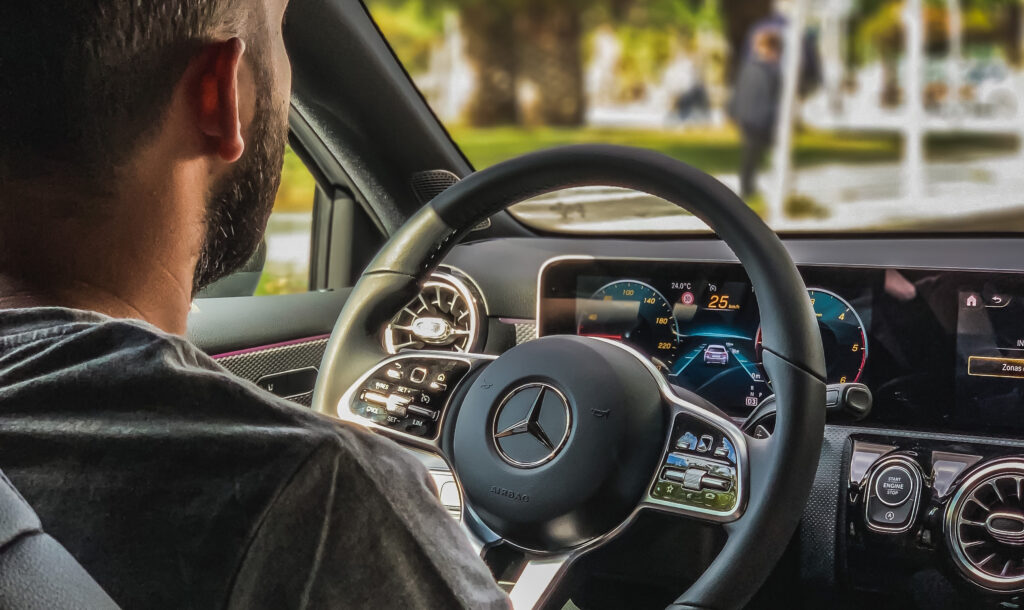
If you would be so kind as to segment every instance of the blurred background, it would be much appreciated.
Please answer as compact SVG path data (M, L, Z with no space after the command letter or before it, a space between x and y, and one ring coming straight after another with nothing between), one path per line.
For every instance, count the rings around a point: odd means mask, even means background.
M1019 232L1024 229L1024 2L1012 0L366 0L366 6L395 53L468 160L478 169L529 151L568 143L604 142L653 148L711 173L732 188L775 229L788 232L915 231ZM523 222L547 231L577 233L706 231L702 222L653 196L604 188L590 188L558 193L518 205L513 212ZM272 221L267 266L289 258L283 247L301 248L299 218L308 223L313 182L290 155L278 206L293 213L293 222Z

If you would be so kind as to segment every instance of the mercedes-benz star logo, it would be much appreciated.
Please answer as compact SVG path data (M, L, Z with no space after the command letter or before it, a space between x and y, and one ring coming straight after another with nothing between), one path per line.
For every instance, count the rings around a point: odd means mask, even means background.
M517 388L504 398L495 415L492 427L492 436L499 455L511 465L522 468L531 468L549 462L560 452L568 439L571 421L571 413L565 396L555 388L544 383L531 383Z

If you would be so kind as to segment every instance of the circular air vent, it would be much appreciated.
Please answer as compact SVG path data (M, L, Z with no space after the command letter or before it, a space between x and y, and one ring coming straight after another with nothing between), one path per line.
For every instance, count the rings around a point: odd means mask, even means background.
M405 350L431 350L461 352L473 351L479 346L481 329L478 300L467 282L451 274L436 272L423 285L419 295L395 316L385 330L384 343L389 355Z
M968 579L987 589L1002 592L1024 591L1024 464L1024 458L1005 458L991 462L976 470L964 480L948 506L945 522L947 537L955 563Z

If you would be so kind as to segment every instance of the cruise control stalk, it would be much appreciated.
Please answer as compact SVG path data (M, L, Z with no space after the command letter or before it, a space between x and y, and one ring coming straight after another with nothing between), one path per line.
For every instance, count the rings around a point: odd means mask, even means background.
M848 423L862 420L870 413L873 402L872 393L866 385L859 383L842 383L838 384L829 384L826 389L826 422L831 423ZM742 429L756 438L768 438L774 429L774 422L776 410L774 393L763 400L744 422Z

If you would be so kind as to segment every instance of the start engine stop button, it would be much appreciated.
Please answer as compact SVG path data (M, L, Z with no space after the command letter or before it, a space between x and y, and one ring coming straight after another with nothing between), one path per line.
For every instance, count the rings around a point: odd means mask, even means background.
M909 500L914 489L913 478L910 472L906 467L898 465L891 465L884 468L877 476L875 483L875 496L884 504L891 507L901 506Z

